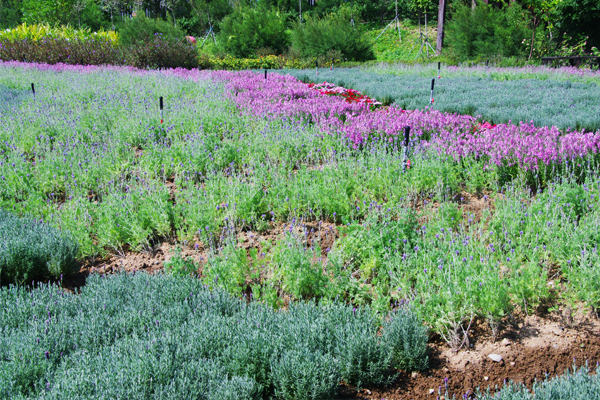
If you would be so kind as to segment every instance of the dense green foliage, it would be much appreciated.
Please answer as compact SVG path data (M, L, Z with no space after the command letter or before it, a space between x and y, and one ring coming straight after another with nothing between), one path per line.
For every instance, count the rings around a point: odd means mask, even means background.
M288 32L286 32L286 15L274 9L269 9L265 7L244 7L240 6L235 8L232 14L226 17L221 24L221 32L219 37L221 47L228 53L241 58L255 56L257 50L264 49L272 54L281 54L286 50L289 44Z
M134 12L167 21L195 38L204 38L211 28L218 34L222 29L232 30L231 21L238 21L236 29L247 37L243 45L251 44L252 52L266 46L277 55L285 52L277 46L288 39L284 36L268 39L273 45L262 46L264 39L255 37L254 33L263 30L265 25L282 23L285 29L290 29L299 21L317 20L348 6L352 7L351 17L358 26L374 28L379 32L398 14L404 31L416 31L419 20L422 24L426 12L430 28L437 25L438 0L398 0L398 10L392 0L320 0L316 2L307 0L239 0L235 2L222 0L0 0L0 29L12 28L24 22L74 26L78 28L111 29L130 18ZM460 59L468 52L473 59L511 54L523 55L522 60L538 61L541 55L565 55L589 53L594 47L600 47L600 37L595 25L600 15L600 6L596 0L517 0L513 1L493 0L482 2L471 12L472 0L447 0L446 22L455 28L446 40L445 47L452 46L455 37L460 44L452 53ZM408 42L399 42L384 51L381 59L414 60L414 56L406 54L405 43L413 42L413 36L404 32L404 37ZM252 13L266 14L265 10L276 9L280 15L261 25L239 20L239 8L251 20L258 20ZM214 47L210 40L203 50L213 56L222 56L226 42ZM239 54L243 46L236 46L235 54ZM444 51L444 57L451 56L450 52ZM524 42L517 42L517 37L522 38Z
M197 68L199 64L196 48L186 40L163 35L158 32L153 35L122 49L123 58L125 64L140 68L164 69L165 68L184 68L188 69Z
M518 4L501 9L493 7L480 1L474 10L464 4L458 4L453 12L452 19L446 29L446 42L448 46L448 54L459 61L498 56L510 57L527 55L529 49L523 45L524 40L531 38L531 32L528 26L528 19L525 13Z
M380 322L367 308L356 309L337 303L318 306L311 302L294 303L287 311L278 312L258 302L245 303L220 291L210 291L196 279L176 278L163 275L151 276L139 273L134 276L122 274L109 277L92 276L79 295L67 294L56 286L38 286L30 291L18 287L4 288L0 291L0 397L13 399L36 398L74 399L83 397L96 399L113 398L148 399L156 397L174 399L263 399L273 395L281 399L328 399L335 394L341 380L359 387L388 382L395 376L390 368L392 348L403 345L404 335L395 336L393 341L381 339L377 334ZM403 323L417 325L404 327L410 331L419 330L420 321L404 318ZM422 331L417 351L423 353L427 336ZM409 360L413 365L423 365L423 360ZM384 320L382 330L386 333L389 323Z
M338 58L337 53L351 61L363 61L375 58L371 44L366 38L361 26L351 27L351 14L349 9L345 8L341 8L338 12L322 17L318 17L306 16L306 23L296 23L292 32L292 42L294 47L305 57L316 57L331 54L331 58Z
M449 72L444 68L441 80L436 81L434 96L435 101L433 107L438 110L466 115L479 116L483 119L494 124L505 123L533 122L536 126L556 126L562 129L584 129L592 132L600 130L600 113L598 113L596 99L600 94L600 86L597 81L582 79L574 75L570 77L536 79L536 74L511 74L509 70L495 69L472 70L470 74ZM404 109L421 109L430 105L431 79L437 75L437 69L430 67L424 74L417 68L410 70L403 67L398 70L391 68L381 70L371 69L380 73L350 69L323 70L317 78L313 70L285 70L290 74L306 81L327 82L355 89L386 104L394 104ZM539 69L540 74L545 74L545 69Z
M196 47L185 38L182 31L166 21L148 19L142 15L131 19L120 25L120 35L114 31L93 33L88 30L76 30L69 27L53 28L46 25L22 25L12 30L8 30L0 33L0 60L9 61L13 60L54 64L58 63L84 65L129 65L139 68L195 68L200 65Z
M119 41L121 44L127 47L134 45L140 42L152 42L155 35L159 34L164 38L182 39L185 35L183 31L182 31L171 23L163 20L147 18L142 13L134 18L129 19L118 25Z
M70 273L74 265L78 250L77 243L67 234L38 220L30 218L19 218L8 212L0 209L0 284L15 283L29 283L35 279L42 279L49 276L58 278Z
M22 40L3 40L0 43L0 60L5 61L12 61L35 62L53 64L61 63L75 65L119 65L124 64L122 51L111 42L106 40L86 39L48 38L38 41Z

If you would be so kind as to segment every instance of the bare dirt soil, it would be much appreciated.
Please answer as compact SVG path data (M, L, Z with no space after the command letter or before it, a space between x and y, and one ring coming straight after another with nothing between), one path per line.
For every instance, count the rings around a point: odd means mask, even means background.
M345 387L340 398L401 400L416 399L438 399L438 389L441 393L440 399L463 399L466 393L468 399L475 399L476 389L495 391L509 381L520 382L530 387L534 381L560 375L575 365L579 367L587 364L594 370L600 359L600 323L594 316L586 315L576 316L568 327L561 315L557 313L546 318L535 316L528 316L518 323L516 327L505 329L498 340L494 343L487 337L479 341L477 336L472 338L472 348L454 353L447 345L437 342L430 345L430 368L420 373L409 373L401 372L399 377L389 388L371 388L357 392ZM503 361L497 362L488 357L492 354L500 355Z

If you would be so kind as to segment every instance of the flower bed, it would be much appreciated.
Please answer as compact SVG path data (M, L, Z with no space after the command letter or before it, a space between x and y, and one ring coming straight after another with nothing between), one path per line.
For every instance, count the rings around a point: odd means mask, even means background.
M600 137L590 132L568 130L564 132L555 127L539 127L526 123L518 125L480 123L476 117L442 112L427 108L420 110L404 110L394 107L372 109L372 105L379 104L360 93L325 83L319 85L305 84L293 77L271 74L266 81L261 75L250 72L233 72L217 71L212 76L227 82L231 99L243 112L259 117L287 117L303 119L320 126L324 133L344 136L353 142L356 148L375 138L383 138L389 141L402 134L405 126L410 126L413 137L426 140L423 145L457 160L466 157L486 158L494 165L515 165L526 170L536 170L542 165L548 165L598 153L600 146Z
M326 82L318 83L319 84L310 83L308 87L317 91L323 95L333 96L337 96L343 98L346 102L351 103L364 103L376 106L383 104L377 101L376 101L356 90L349 89Z

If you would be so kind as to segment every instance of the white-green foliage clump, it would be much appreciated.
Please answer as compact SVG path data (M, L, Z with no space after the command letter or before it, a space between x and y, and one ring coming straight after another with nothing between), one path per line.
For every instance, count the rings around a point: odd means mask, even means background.
M0 209L0 283L28 283L33 279L38 279L50 276L57 278L64 274L70 273L75 261L78 251L78 246L68 233L63 232L41 221L26 217L22 218Z
M238 399L260 399L275 395L279 399L327 399L334 395L341 380L359 387L390 382L394 377L391 360L395 344L378 336L380 321L368 308L357 309L338 303L322 306L310 302L292 303L287 311L274 311L271 307L255 302L246 303L218 290L208 290L200 280L142 273L134 275L119 274L108 277L92 276L79 295L67 294L55 285L39 286L31 290L13 286L0 291L0 398L47 398L51 399L106 398L147 399L153 398ZM421 325L416 319L406 322Z
M411 371L425 370L428 366L428 354L427 343L429 336L429 331L427 327L423 325L415 314L405 309L400 309L398 312L391 313L389 322L383 334L385 339L390 345L393 350L393 366L399 369Z
M496 394L482 394L476 398L483 400L553 400L557 399L564 400L596 400L600 399L600 376L597 369L595 374L590 374L590 370L587 366L577 369L575 366L572 372L567 371L564 375L542 381L543 382L535 382L531 390L522 384L509 383Z

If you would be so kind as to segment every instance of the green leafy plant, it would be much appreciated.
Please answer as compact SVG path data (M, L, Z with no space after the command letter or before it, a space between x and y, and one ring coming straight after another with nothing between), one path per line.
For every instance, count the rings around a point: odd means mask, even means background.
M130 19L118 25L117 30L119 34L119 41L121 45L128 47L143 42L152 42L155 35L159 34L165 39L184 39L185 33L176 26L169 22L159 19L150 19L141 13L135 17Z
M171 274L175 276L189 276L196 273L197 269L197 265L193 261L191 257L184 258L181 254L181 248L176 248L175 252L169 260L164 262L164 267L166 272Z
M452 19L446 28L447 42L450 46L448 50L452 57L460 61L471 59L494 56L523 56L527 55L527 49L522 47L522 42L532 36L527 26L528 18L519 4L513 4L500 9L495 8L481 1L473 11L470 6L460 3L456 4Z
M266 6L259 5L258 7L240 6L236 7L233 13L224 18L221 24L220 45L224 50L235 57L242 58L255 56L258 49L269 47L276 54L282 54L289 44L289 40L285 24L286 14L280 12L274 9L267 9Z
M322 263L318 258L320 254L320 248L316 245L312 248L307 248L300 238L292 234L286 234L285 238L277 247L273 249L273 259L270 265L272 270L272 275L270 279L280 290L291 295L296 299L307 299L321 296L325 291L325 287L328 281L328 277L324 274Z
M151 36L143 37L144 39L136 42L127 48L126 53L127 64L140 68L164 69L167 68L183 68L190 69L198 67L198 59L197 52L194 45L185 40L170 36L166 36L160 33L156 33Z

